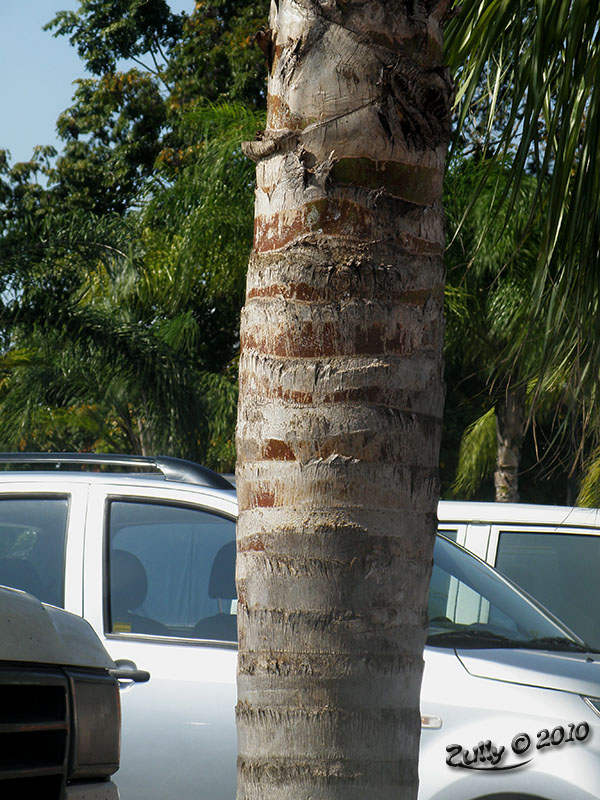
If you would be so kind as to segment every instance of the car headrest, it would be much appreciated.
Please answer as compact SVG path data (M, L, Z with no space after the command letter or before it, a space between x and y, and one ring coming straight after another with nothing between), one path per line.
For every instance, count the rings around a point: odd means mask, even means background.
M138 558L130 552L118 549L113 549L110 554L110 574L111 602L113 614L137 609L145 600L148 588L148 581L146 571Z
M222 546L217 553L214 560L209 581L208 593L211 598L216 598L228 600L232 600L237 598L235 582L235 568L236 542L234 540Z

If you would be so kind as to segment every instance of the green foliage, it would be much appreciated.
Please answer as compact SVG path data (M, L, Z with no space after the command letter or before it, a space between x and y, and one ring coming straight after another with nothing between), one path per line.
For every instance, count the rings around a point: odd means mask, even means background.
M466 429L460 443L459 460L456 478L451 490L455 495L466 498L471 498L483 481L489 478L494 470L496 462L496 424L495 409L492 407L470 425Z
M100 214L116 211L122 213L135 203L143 189L145 180L152 174L156 160L162 149L161 136L168 117L157 81L149 74L133 69L125 73L109 73L98 79L78 80L73 105L59 116L57 123L58 132L66 144L49 176L56 200L76 208L85 208Z
M451 494L467 498L482 490L493 471L495 460L494 408L508 393L523 393L530 437L525 446L529 484L524 494L533 500L542 482L546 485L550 476L557 473L563 475L564 486L558 495L565 499L566 473L571 472L581 455L560 432L572 429L567 423L573 413L572 371L568 361L542 371L543 331L531 325L531 295L536 277L537 260L543 228L542 208L536 217L530 216L536 189L534 178L522 179L515 203L511 205L504 189L510 179L511 163L503 167L498 159L480 162L455 159L447 171L445 192L449 235L447 256L448 280L446 295L446 376L458 376L462 389L450 383L447 402L445 439L451 438L459 451ZM459 437L455 426L466 417L466 424ZM587 440L590 431L580 428L580 434Z
M52 159L57 155L53 147L36 147L31 161L12 165L9 161L7 151L0 149L0 246L16 235L27 242L27 233L36 220L43 220L49 205L48 193L41 183L49 175L52 168Z
M151 72L167 91L166 106L171 110L190 104L204 105L208 102L240 102L255 110L265 106L266 72L263 55L255 44L254 36L267 22L269 3L265 0L208 0L195 3L191 13L174 14L165 0L81 0L78 11L61 11L45 27L57 36L68 36L88 70L95 76L115 75L120 60L136 60L146 72Z
M25 262L19 250L4 247L3 271L11 281L12 293L4 295L0 318L4 330L10 331L0 394L0 447L19 449L93 448L174 454L200 460L225 471L233 469L239 312L252 236L252 166L240 156L240 140L254 137L263 117L242 108L222 106L195 110L186 124L197 132L193 159L173 170L167 183L157 174L148 185L148 199L139 210L124 217L115 213L98 217L75 210L53 218L44 237L38 235Z
M240 141L254 137L265 116L255 111L264 101L264 59L253 38L267 16L266 2L198 2L191 13L174 14L165 0L82 0L76 11L60 11L46 28L71 40L90 75L77 81L73 102L58 118L58 131L65 145L59 154L46 147L38 149L29 163L11 165L5 153L0 152L0 325L5 359L0 366L0 447L20 449L100 449L163 452L196 458L226 471L233 468L239 322L247 261L252 239L253 166L241 154ZM136 62L138 67L119 72L123 60Z
M175 48L167 72L167 80L174 87L170 101L171 107L180 107L191 103L220 102L239 102L253 109L263 108L266 104L266 73L265 58L254 42L255 35L266 24L269 8L267 0L206 0L195 3L194 10L184 22L183 34Z
M61 114L56 127L65 145L53 168L45 171L51 201L56 205L85 209L99 216L115 211L121 215L140 204L156 169L162 169L163 178L172 178L165 167L177 168L194 154L195 138L186 119L190 106L205 107L208 103L225 102L259 109L265 104L265 77L264 58L253 36L266 21L268 4L263 0L258 3L212 0L196 3L191 13L174 14L164 0L81 0L77 11L60 11L45 28L54 30L54 36L68 36L92 76L77 80L72 105ZM139 67L118 71L123 60L135 61Z
M45 26L45 30L55 30L54 36L66 35L89 71L96 75L115 72L118 59L137 59L149 55L155 63L181 38L185 14L173 15L166 0L81 0L78 11L61 11Z
M599 349L592 345L600 332L600 314L598 277L600 250L600 165L598 143L600 136L600 85L597 79L600 69L599 4L570 0L491 0L483 4L478 0L461 0L457 13L446 28L446 52L450 64L458 79L458 129L469 114L477 117L482 136L480 147L485 156L494 153L505 159L510 154L511 170L501 191L507 198L509 216L519 201L521 188L535 176L535 190L529 204L533 215L542 207L542 225L534 280L531 286L531 325L536 324L544 335L544 350L540 368L552 370L553 364L563 362L567 353L576 350L579 356L573 370L583 379L579 385L580 397L593 389L600 365Z
M587 58L598 64L598 9L587 4L548 1L541 4L493 2L485 7L468 0L448 29L447 50L458 77L459 144L476 158L454 158L448 169L446 203L449 225L447 313L448 317L447 356L450 373L479 377L465 406L471 408L471 420L481 415L481 400L488 395L491 407L508 382L514 387L526 383L530 430L537 437L528 446L534 466L529 473L530 485L544 475L563 474L563 487L570 486L589 453L599 436L596 396L599 370L597 327L600 321L598 302L598 148L590 136L598 90L589 81ZM595 31L578 49L577 37Z
M509 206L502 189L510 179L511 164L504 166L495 159L492 163L456 160L449 167L446 178L445 203L449 233L446 259L448 271L447 300L447 351L450 357L457 358L468 368L480 372L485 382L505 384L510 373L516 383L523 379L532 363L539 357L540 341L536 331L530 327L530 299L540 241L541 218L539 214L532 220L530 211L535 190L535 180L522 181L515 205ZM512 358L515 342L520 342L518 363Z
M584 507L600 507L600 449L596 449L589 458L585 466L585 471L579 487L579 493L577 499L577 504Z

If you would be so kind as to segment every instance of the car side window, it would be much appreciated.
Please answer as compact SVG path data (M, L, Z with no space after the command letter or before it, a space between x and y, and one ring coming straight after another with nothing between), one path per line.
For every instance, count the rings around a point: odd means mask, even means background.
M452 574L435 562L432 572L430 586L428 610L430 633L446 629L454 629L458 626L478 626L507 636L516 633L515 623L508 614L488 598L483 596L479 590L460 578Z
M500 530L497 551L496 568L520 586L568 626L593 648L600 649L600 619L597 614L600 603L600 584L598 577L600 570L600 537L593 535L553 532Z
M457 542L458 533L458 529L453 527L447 526L443 524L439 524L438 529L439 533L441 533L444 537L449 539L452 541Z
M0 503L0 584L28 592L43 602L58 606L63 606L65 540L69 505L67 497L20 496L19 498L1 498Z
M150 502L113 500L110 504L107 558L108 562L109 594L107 630L112 633L129 633L233 642L237 641L235 575L235 521L227 517L195 508Z

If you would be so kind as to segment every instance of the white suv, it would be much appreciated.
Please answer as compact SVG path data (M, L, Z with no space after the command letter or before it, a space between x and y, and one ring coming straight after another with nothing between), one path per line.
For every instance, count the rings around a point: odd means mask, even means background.
M0 581L25 590L88 619L119 668L123 714L123 741L118 784L122 800L231 800L235 795L236 735L235 731L236 601L234 580L236 492L225 479L199 466L175 459L63 454L0 454L0 462L19 462L30 471L0 472ZM554 800L593 800L600 784L600 662L584 645L487 566L440 537L430 601L432 622L422 692L421 800L473 800L486 796ZM481 763L461 768L463 753L489 741L497 750L479 753ZM536 738L547 729L551 753ZM522 732L530 737L529 749L514 741ZM81 471L82 463L95 470L108 466L112 473ZM157 470L152 474L132 474L140 468Z
M121 768L117 779L121 800L163 800L169 796L181 800L230 800L234 797L237 746L234 720L236 648L235 586L232 565L237 507L235 492L226 480L200 466L166 458L155 462L133 457L3 454L0 460L40 470L0 472L0 583L20 588L47 602L82 616L91 624L120 670L122 717ZM131 470L156 467L155 474L128 474L92 472L102 466ZM57 459L68 471L54 469ZM82 471L79 462L87 463L88 471Z

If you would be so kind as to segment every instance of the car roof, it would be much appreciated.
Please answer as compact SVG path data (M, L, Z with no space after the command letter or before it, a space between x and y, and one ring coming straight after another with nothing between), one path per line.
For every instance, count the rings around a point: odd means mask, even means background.
M217 510L226 510L221 501L226 500L228 513L237 514L237 501L235 489L222 490L200 485L168 480L159 475L106 472L72 471L8 471L0 472L0 490L8 497L15 498L45 494L65 495L78 491L77 487L98 487L112 494L123 492L127 494L154 498L154 501L187 498L189 502L200 503L204 506L213 507Z
M88 453L0 453L0 486L5 486L7 492L14 493L16 484L19 494L28 485L32 491L38 491L42 487L44 491L66 492L78 485L104 485L117 486L135 491L151 490L154 495L157 489L166 496L174 490L197 495L226 498L228 502L235 499L235 488L224 476L193 462L170 457L151 457Z
M12 483L16 481L26 483L45 481L52 483L116 483L133 486L156 486L160 484L174 488L201 489L230 497L235 491L235 478L231 475L223 476L203 466L187 460L164 456L152 457L133 455L91 453L0 453L0 465L9 466L8 470L0 471L0 483ZM441 523L470 524L479 523L513 525L523 524L556 527L600 528L600 510L575 507L508 503L458 501L439 501L438 518ZM111 468L132 469L137 471L111 471Z
M142 470L145 476L159 474L164 480L202 486L222 490L230 490L234 487L221 475L197 463L178 458L166 456L145 456L120 454L84 453L33 453L22 452L18 453L0 453L0 464L26 467L53 468L62 472L69 471L74 467L91 469L112 468Z
M443 523L478 523L515 525L522 524L557 527L567 526L578 527L600 527L600 509L559 506L512 503L449 501L440 501L438 508L438 520Z

